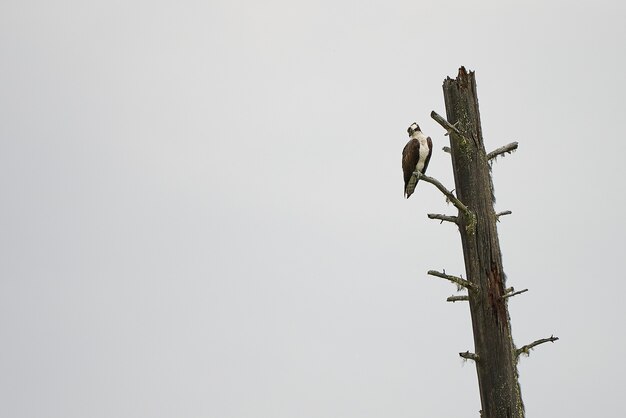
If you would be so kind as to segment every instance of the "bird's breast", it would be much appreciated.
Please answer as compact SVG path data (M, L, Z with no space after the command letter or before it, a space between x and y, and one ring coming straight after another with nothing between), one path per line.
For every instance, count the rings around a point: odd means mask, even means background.
M430 152L426 138L420 138L418 139L419 143L419 156L416 168L418 171L422 172L427 158Z

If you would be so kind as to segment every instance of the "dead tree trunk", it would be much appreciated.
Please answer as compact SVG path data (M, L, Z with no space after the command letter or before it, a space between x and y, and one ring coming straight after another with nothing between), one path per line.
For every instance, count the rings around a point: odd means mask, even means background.
M516 369L517 358L512 338L507 304L505 280L497 232L493 188L488 160L483 141L474 72L466 72L465 68L460 68L457 79L444 79L443 88L448 122L456 127L458 132L450 131L450 145L457 197L468 208L468 212L459 214L459 226L463 249L467 280L475 285L474 289L470 288L468 294L473 328L476 362L483 418L520 418L525 416Z
M496 223L501 216L510 215L510 211L494 213L494 196L489 161L499 156L517 149L517 141L486 154L483 141L474 73L461 67L457 78L444 80L443 88L447 115L447 120L433 111L430 116L450 134L450 148L443 149L451 153L456 189L456 195L448 190L436 179L415 171L414 175L438 188L443 194L458 210L458 216L428 214L429 218L456 224L460 229L467 279L432 270L427 274L445 279L468 291L468 295L455 295L448 298L448 302L469 301L474 337L475 353L467 351L458 354L463 358L475 361L477 370L482 409L481 418L524 418L524 410L516 365L520 355L525 354L538 345L559 340L553 336L535 341L518 349L513 344L507 304L509 299L528 290L515 291L512 287L506 288L497 231Z

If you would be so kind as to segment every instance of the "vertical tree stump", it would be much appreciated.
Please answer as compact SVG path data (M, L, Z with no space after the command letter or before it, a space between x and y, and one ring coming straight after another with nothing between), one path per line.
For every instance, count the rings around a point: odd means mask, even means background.
M517 357L511 334L511 329L507 305L508 298L504 298L506 288L496 224L493 188L488 160L483 141L474 72L467 72L462 66L457 78L444 80L443 87L447 119L459 132L450 131L450 144L457 198L468 208L470 213L459 212L458 222L463 248L467 280L476 286L468 291L474 338L476 364L482 408L481 416L487 418L524 418L524 410L516 367Z

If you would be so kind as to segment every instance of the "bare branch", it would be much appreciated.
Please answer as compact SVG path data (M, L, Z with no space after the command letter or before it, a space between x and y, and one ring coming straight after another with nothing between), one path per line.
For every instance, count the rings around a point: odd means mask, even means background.
M522 354L529 355L531 349L538 345L549 342L554 342L560 339L551 335L551 337L534 341L530 344L524 346L520 348L515 350L516 357L518 357Z
M451 296L446 299L447 302L466 301L469 301L469 297L466 295L458 295L454 296Z
M448 190L436 179L425 175L418 171L415 171L413 174L417 176L418 180L423 180L429 183L434 185L436 187L446 196L448 200L452 202L458 209L466 214L472 214L469 210L453 193Z
M447 146L445 146L441 149L445 152L451 154L451 148Z
M478 362L480 359L479 355L468 351L460 353L459 352L459 356L467 360L472 360Z
M515 151L518 147L518 142L513 142L509 144L508 144L497 149L487 154L487 159L488 161L493 159L500 155L502 155L506 153L511 153Z
M509 210L497 213L496 214L496 221L499 221L499 219L501 216L510 215L512 214L512 211Z
M456 129L458 127L459 121L458 121L453 124L451 124L452 127ZM445 134L443 135L445 136L449 136L451 131L450 130Z
M464 137L464 135L460 132L456 126L458 122L453 125L449 123L446 119L441 116L434 111L432 111L431 114L431 118L435 120L438 123L447 131L447 135L448 135L453 132L462 137Z
M427 274L445 279L457 284L460 288L464 288L473 290L477 290L476 285L465 279L455 276L449 275L444 272L440 272L433 270L429 270Z
M445 135L447 136L453 133L463 142L468 143L469 141L468 137L463 134L457 127L459 120L453 125L449 123L446 119L439 115L434 111L431 112L431 117L437 122L445 129L447 133ZM472 142L477 146L478 144L476 138L472 136Z
M504 299L509 298L526 292L530 289L523 289L523 290L515 292L509 293L507 293L501 297Z
M506 288L504 292L504 294L508 294L509 293L514 292L514 287L508 287L510 288Z
M451 222L457 224L458 224L458 217L454 216L450 216L439 214L429 214L427 215L429 219L436 219L441 220L441 224L444 221Z

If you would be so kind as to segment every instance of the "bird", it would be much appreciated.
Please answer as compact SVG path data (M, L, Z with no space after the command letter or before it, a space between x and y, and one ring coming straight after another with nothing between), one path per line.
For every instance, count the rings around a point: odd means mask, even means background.
M425 174L427 168L432 154L432 142L431 138L422 133L418 124L414 122L409 127L407 131L411 139L405 146L402 153L402 166L404 177L404 194L407 199L412 195L419 179L413 173L418 170L421 174Z

